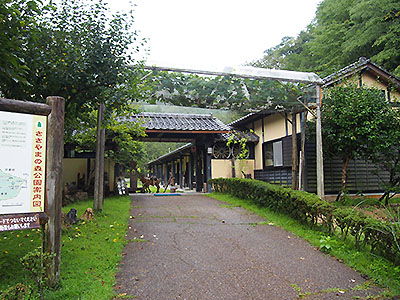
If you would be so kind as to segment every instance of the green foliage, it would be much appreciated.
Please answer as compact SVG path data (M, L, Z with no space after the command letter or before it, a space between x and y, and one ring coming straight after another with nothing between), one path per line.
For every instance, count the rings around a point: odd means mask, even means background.
M62 232L61 263L61 280L60 287L56 290L46 290L44 294L45 300L58 299L72 300L77 299L95 299L110 300L114 295L115 273L117 272L123 246L127 243L125 236L128 224L130 207L130 197L111 197L104 200L104 212L97 214L93 220L82 222ZM2 272L0 274L0 290L4 292L19 283L23 283L22 287L35 285L31 278L25 274L22 264L15 263L28 253L37 248L41 243L41 230L31 230L4 232L0 241L0 259ZM62 209L66 212L73 208L77 209L79 217L89 207L93 206L93 199L72 204ZM29 299L35 300L39 298L33 296Z
M385 205L388 205L389 199L399 192L400 192L400 114L397 108L392 108L387 104L386 110L377 111L380 122L375 130L367 139L365 147L361 149L360 154L364 159L371 161L383 170L389 172L389 180L384 182L385 192L380 199L385 201Z
M1 299L14 300L20 300L31 299L32 292L32 288L29 286L24 285L24 284L19 283L14 286L12 286L6 290L4 291L0 291L0 295Z
M27 44L27 37L36 25L36 20L45 9L42 5L42 1L12 0L4 0L0 2L0 66L0 95L7 85L14 83L27 83L27 77L28 69L25 63L23 53Z
M367 140L372 140L371 136L375 136L380 134L379 129L382 119L380 115L388 110L388 105L380 90L367 88L360 88L356 86L338 86L327 91L323 100L322 114L322 129L324 144L324 151L330 155L336 155L343 159L347 158L352 159L357 156L357 150L361 148L366 144Z
M92 112L97 108L97 103L105 103L111 110L106 110L106 114L111 114L113 110L119 111L124 109L129 101L139 96L139 79L137 75L138 68L129 66L134 64L133 52L138 51L141 44L137 41L137 35L133 28L133 13L117 14L112 15L106 3L101 0L93 0L89 2L78 0L63 0L53 5L49 12L42 14L35 24L24 37L25 45L20 57L28 68L26 76L29 80L29 84L24 84L20 82L12 82L2 87L2 91L6 97L41 102L48 96L52 95L63 96L66 100L66 139L69 140L74 131L90 121Z
M315 20L309 24L307 28L296 37L284 37L280 44L265 51L265 57L254 62L255 66L303 71L316 71L324 77L356 61L362 56L367 57L396 75L400 76L400 55L398 51L400 44L400 3L396 0L325 0L320 3L316 12Z
M320 249L323 251L327 251L329 252L330 248L331 250L334 242L335 244L335 240L330 236L323 236L320 240Z
M226 193L249 201L261 207L265 207L286 214L295 219L305 224L309 224L313 226L322 226L326 232L333 234L339 229L342 234L342 238L346 241L349 233L354 240L356 248L367 247L373 252L383 256L397 264L400 264L400 253L397 247L400 241L400 232L389 223L384 221L379 221L353 209L341 208L325 201L320 200L316 195L301 191L297 191L260 181L234 178L216 178L209 181L216 192ZM388 230L388 226L391 226L392 230Z
M146 77L147 97L152 104L157 101L170 103L174 105L185 106L190 107L195 106L203 108L229 109L241 112L279 107L291 107L298 104L296 99L301 93L297 86L290 84L283 85L277 81L271 80L267 80L245 79L232 76L224 76L206 77L192 74L188 75L180 73L173 73L158 71L153 71L152 76Z
M235 158L241 160L247 158L249 154L249 151L247 147L247 139L245 138L241 138L239 133L236 131L234 129L228 140L226 144L227 146L238 147L239 151Z
M349 84L348 86L336 86L327 91L323 100L322 114L322 131L324 146L324 151L326 155L339 157L343 162L342 181L342 192L345 192L347 181L347 167L350 160L360 156L362 152L368 153L370 150L366 145L375 145L381 141L373 138L381 133L382 116L390 108L385 98L380 90L369 88L360 88L354 85Z
M38 296L43 300L43 292L50 287L47 285L46 269L46 265L56 254L51 254L42 251L42 247L39 247L28 253L23 257L20 260L23 265L24 269L28 271L33 278L36 284L37 292Z
M177 149L182 146L186 144L184 143L169 143L171 142L165 143L144 142L143 145L144 152L143 161L147 163L148 162L156 159L161 156L166 154Z

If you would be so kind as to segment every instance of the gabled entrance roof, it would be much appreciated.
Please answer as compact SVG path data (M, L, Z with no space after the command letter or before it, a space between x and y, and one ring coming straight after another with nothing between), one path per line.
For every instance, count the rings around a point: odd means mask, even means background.
M172 141L176 142L185 141L193 141L201 135L208 134L225 134L231 132L231 128L223 123L218 119L210 115L186 114L156 113L147 113L145 112L132 116L133 121L143 122L143 126L147 129L145 131L148 136L142 140L159 141Z

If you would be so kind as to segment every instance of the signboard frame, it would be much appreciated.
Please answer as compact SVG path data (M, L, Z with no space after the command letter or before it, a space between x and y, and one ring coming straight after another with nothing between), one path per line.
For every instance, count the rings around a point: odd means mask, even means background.
M13 113L31 115L34 121L36 116L41 120L45 120L45 126L42 131L43 135L36 136L38 132L32 131L32 147L31 151L33 163L31 167L28 187L31 189L28 191L29 197L26 201L30 203L30 210L14 212L10 213L0 214L0 232L5 231L40 228L40 225L46 223L48 218L45 212L47 206L46 191L46 171L47 159L46 155L47 137L47 117L51 112L51 108L48 104L30 102L0 98L0 112ZM33 184L34 174L41 179L40 185L37 185L35 189ZM35 160L35 146L36 148L36 154L40 156L40 160ZM32 129L35 127L32 124ZM41 200L39 202L33 202ZM38 138L43 140L35 139Z

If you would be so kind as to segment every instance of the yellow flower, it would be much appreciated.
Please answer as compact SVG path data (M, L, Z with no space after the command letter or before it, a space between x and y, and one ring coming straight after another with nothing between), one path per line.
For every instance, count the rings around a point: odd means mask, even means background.
M117 239L114 239L113 242L117 242Z
M17 237L19 238L20 236L18 233Z
M5 250L4 249L4 253L7 254L9 252Z

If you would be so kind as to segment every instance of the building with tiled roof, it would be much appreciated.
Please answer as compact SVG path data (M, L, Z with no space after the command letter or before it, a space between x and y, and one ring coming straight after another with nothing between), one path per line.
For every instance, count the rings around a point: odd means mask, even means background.
M301 149L300 136L304 129L305 121L314 117L305 109L294 114L290 111L278 111L271 109L249 114L228 124L233 128L240 130L252 130L260 139L259 143L255 144L254 155L254 178L283 185L292 186L292 140L292 134L294 115L296 119L297 151L299 158ZM361 87L373 87L381 90L389 102L400 102L400 80L368 59L361 57L358 61L324 78L322 88L326 89L336 85L355 84ZM387 178L388 174L379 170L375 175L376 167L367 162L359 160L352 160L349 165L348 176L348 188L350 192L376 192L382 190L382 179ZM316 192L316 155L315 142L307 141L304 146L304 173L298 176L302 179L301 188L311 192ZM338 159L324 159L324 170L325 192L335 194L341 187L341 181L342 161ZM300 169L298 162L296 172Z
M236 159L241 152L241 148L238 143L242 139L246 139L247 158L245 163L250 165L250 168L246 168L246 172L251 174L252 166L254 163L254 145L258 143L259 138L254 132L235 130L230 126L225 124L215 117L211 115L156 113L141 113L132 117L133 121L140 122L144 128L147 136L142 140L149 141L166 142L170 141L179 142L185 141L189 143L148 163L149 168L152 170L152 174L162 179L163 182L167 182L171 173L174 177L176 182L182 186L187 186L191 188L195 186L198 191L204 190L203 184L207 182L209 178L224 177L232 177L232 159ZM243 176L241 171L238 166L237 176ZM226 144L231 138L234 142L229 146Z

